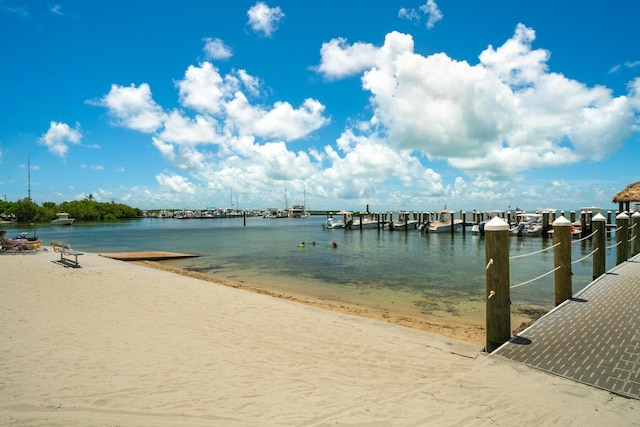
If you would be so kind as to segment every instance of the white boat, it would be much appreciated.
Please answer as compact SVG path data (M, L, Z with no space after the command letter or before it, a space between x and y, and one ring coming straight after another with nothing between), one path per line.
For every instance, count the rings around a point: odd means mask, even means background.
M398 230L403 230L414 229L418 228L419 222L418 220L410 219L410 212L400 210L398 211L399 215L399 219L392 221L385 225L387 229L391 231Z
M444 210L438 213L437 219L433 221L429 221L423 224L423 229L426 224L426 229L430 232L438 233L443 232L451 232L452 226L452 220L453 224L454 231L458 231L462 229L463 223L462 219L454 219L454 211Z
M414 229L418 228L418 226L419 222L416 220L408 219L406 220L396 220L388 224L388 226L389 230L393 230L395 231L399 230Z
M326 221L322 223L322 227L326 229L332 229L345 228L345 224L343 220L337 220L332 217L331 217L326 220Z
M292 218L305 218L310 216L310 215L305 209L304 205L294 205L290 208L286 209L287 217Z
M352 220L352 211L341 211L337 213L337 218L334 218L332 213L326 221L322 223L322 228L328 229L345 228L346 224Z
M543 214L532 214L522 213L517 215L517 224L510 229L510 234L520 236L525 236L530 237L539 236L542 234L543 226L542 220Z
M479 224L474 224L471 229L472 235L484 235L484 229L486 222L483 222Z
M273 219L286 218L288 217L287 213L279 209L275 208L268 208L264 215L263 214L263 218Z
M58 213L56 219L52 220L51 224L54 225L72 225L75 220L75 218L70 218L68 213L62 212L63 213Z
M379 225L377 219L371 216L363 216L356 220L353 220L349 227L351 229L377 229Z

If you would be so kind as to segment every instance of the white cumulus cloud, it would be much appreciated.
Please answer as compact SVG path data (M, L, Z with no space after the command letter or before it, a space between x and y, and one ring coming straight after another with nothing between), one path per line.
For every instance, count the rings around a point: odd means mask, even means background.
M420 6L420 10L425 13L427 17L427 21L426 25L429 29L433 28L436 22L440 21L444 17L434 0L428 0L424 5Z
M119 125L138 131L150 133L162 126L162 122L166 119L166 115L161 108L152 98L151 88L148 84L144 83L137 87L133 83L128 87L113 84L108 94L101 99L97 104L108 108L110 114L116 118Z
M362 74L363 88L371 93L371 105L374 112L370 122L376 126L376 132L383 132L391 146L423 153L431 159L441 159L469 173L512 175L524 169L563 165L586 159L598 160L615 151L634 129L636 118L633 105L634 97L613 97L609 89L599 86L591 87L548 70L549 51L532 48L536 32L519 23L512 38L496 49L490 46L479 55L479 64L456 60L443 53L424 56L414 53L411 36L394 32L387 35L383 46L374 50L369 45L367 57L374 61ZM362 63L359 46L333 43L340 53L342 64ZM330 56L323 56L319 71L336 69ZM331 72L333 77L346 76L346 72Z
M161 174L156 175L156 179L159 184L163 190L175 193L190 194L194 194L196 190L194 185L186 178L180 175L175 174L171 173L172 174L159 173Z
M248 24L254 31L262 33L264 36L269 37L277 30L280 20L285 16L280 7L271 8L266 4L262 2L258 2L248 10L247 14L249 18Z
M213 39L211 38L204 38L205 45L203 49L206 59L211 60L225 60L231 58L233 55L232 49L224 43L224 41L218 38Z
M366 43L355 43L349 46L345 38L337 38L323 44L320 51L321 57L321 64L315 69L320 73L324 75L328 78L342 78L359 73L373 66L376 62L376 58L378 49L372 44Z
M54 121L50 121L49 129L39 138L39 142L47 147L48 151L59 156L64 157L68 150L70 144L77 144L81 142L82 135L79 129L79 125L76 125L76 129L71 128L68 124Z

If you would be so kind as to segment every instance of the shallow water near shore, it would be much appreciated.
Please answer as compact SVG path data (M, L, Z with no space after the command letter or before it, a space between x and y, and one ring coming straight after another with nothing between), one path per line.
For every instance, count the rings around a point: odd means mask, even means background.
M74 248L91 252L146 251L165 251L199 253L200 257L164 262L170 265L218 277L301 295L360 305L415 316L428 316L476 326L485 326L485 252L484 237L464 233L420 234L417 230L397 231L322 229L321 224L325 218L321 216L299 219L273 219L255 218L239 219L144 219L99 223L78 223L69 227L41 226L36 232L46 245L50 239L70 242ZM531 283L511 290L513 308L522 312L541 313L554 307L554 274L549 275ZM553 269L553 249L529 257L512 260L510 264L511 286L533 279ZM510 241L510 256L533 252L553 245L549 238L527 238L511 236ZM577 292L592 281L592 257L573 265L573 293ZM593 251L591 239L572 244L572 258L574 262ZM615 249L607 249L607 270L615 266ZM35 229L19 228L7 233L26 231L31 235ZM608 237L607 247L615 243L615 235ZM334 240L338 248L331 247Z

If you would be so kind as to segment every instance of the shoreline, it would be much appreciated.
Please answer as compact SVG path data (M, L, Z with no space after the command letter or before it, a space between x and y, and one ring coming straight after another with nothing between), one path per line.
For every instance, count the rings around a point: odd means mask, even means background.
M351 312L320 308L283 295L272 295L229 283L213 286L214 279L105 258L90 252L79 258L81 268L62 267L59 255L45 247L40 251L1 254L0 313L0 425L101 426L109 425L146 426L289 426L368 425L372 426L443 425L573 425L577 426L634 425L638 419L637 400L625 398L483 352L481 346L385 321L381 322Z
M244 290L319 308L381 321L441 335L450 338L484 346L486 341L486 329L487 328L463 321L464 317L451 322L452 317L445 318L425 315L416 315L349 302L320 298L287 291L273 289L253 283L219 277L212 274L198 272L156 261L132 261L132 263L146 267L170 272L216 284ZM531 311L524 313L515 309L512 315L512 330L516 333L526 328L546 313L544 312Z

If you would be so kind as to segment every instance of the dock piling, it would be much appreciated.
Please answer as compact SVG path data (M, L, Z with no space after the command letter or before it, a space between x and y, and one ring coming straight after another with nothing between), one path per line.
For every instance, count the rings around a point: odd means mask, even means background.
M591 218L591 226L594 232L593 241L594 249L597 249L594 254L593 263L593 280L594 280L604 274L606 270L606 237L605 233L606 225L606 218L601 214L599 213Z
M629 217L626 213L622 212L616 216L616 255L616 266L628 260L629 244Z
M572 297L572 280L571 257L571 222L562 216L553 222L554 236L553 245L559 244L554 249L555 285L555 302L556 306L568 299Z
M464 234L466 230L466 211L463 211L462 214L462 233Z
M542 233L542 237L544 238L548 237L548 232L550 229L549 225L550 223L549 218L550 220L550 213L545 211L542 215L543 215L542 223L543 223Z
M486 351L490 353L509 340L511 336L510 305L509 236L509 225L502 219L496 217L485 225L486 286Z
M631 251L631 255L632 257L639 253L640 253L640 212L637 211L631 215L631 243L630 247Z

